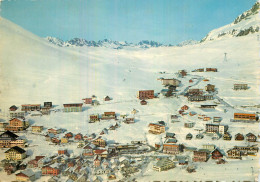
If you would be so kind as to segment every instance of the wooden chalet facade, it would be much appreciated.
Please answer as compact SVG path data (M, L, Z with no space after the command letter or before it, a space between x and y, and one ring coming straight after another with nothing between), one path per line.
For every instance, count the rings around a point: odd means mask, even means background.
M31 111L40 111L41 109L41 105L39 104L26 104L22 105L22 106L21 110L26 112Z
M64 112L82 112L82 108L83 104L81 103L73 103L69 104L63 104L64 108Z
M21 139L18 139L19 136L15 134L10 131L7 131L3 133L0 136L0 148L10 148L15 146L22 147L22 148L25 147L25 140Z
M219 159L223 158L224 155L222 153L217 147L211 154L212 159L216 159L214 160Z
M201 89L189 89L187 93L189 95L187 96L198 95L203 95L203 90Z
M29 168L33 168L42 167L43 163L44 163L43 160L45 157L46 156L36 156L35 159L31 160L27 163L27 167Z
M134 118L125 118L124 122L127 124L134 124L135 123Z
M217 108L217 105L212 105L206 104L208 105L201 105L200 108L203 109L215 109L216 106Z
M249 142L256 142L257 138L257 136L251 133L248 133L246 136L246 140Z
M182 145L172 144L163 144L163 153L167 154L171 154L175 155L181 153L179 152L183 152L183 147Z
M165 132L165 126L160 124L154 123L150 123L149 126L149 133L156 134L160 134Z
M24 130L29 126L28 123L29 122L24 121L26 120L16 118L12 118L14 119L9 120L9 126L8 124L5 128L5 130L14 131L14 132L16 131L20 131Z
M107 120L116 119L116 113L114 112L104 112L104 114L102 114L101 119L102 120Z
M244 140L244 135L240 133L239 133L235 135L235 139L236 141L240 141Z
M9 149L5 152L5 158L6 160L19 161L24 160L22 159L26 158L26 151L23 149L17 146L15 146Z
M153 99L154 97L154 90L140 90L139 92L138 90L137 97L138 99L142 100L149 99Z
M238 150L240 151L242 156L253 155L257 155L259 150L258 146L256 145L251 145L253 146L247 145L249 146L234 146L234 148L232 149Z
M81 99L83 100L85 104L92 104L92 98L83 98L85 99Z
M218 72L217 68L206 68L206 72Z
M197 151L193 151L193 160L192 158L193 162L206 162L208 159L209 155L209 151L205 150L199 150Z
M32 126L32 132L37 133L41 133L43 130L43 126Z
M35 174L31 169L27 169L27 170L22 171L16 174L16 180L19 181L26 181L24 182L30 181L34 181L36 180L35 175Z
M235 149L231 149L227 151L227 154L228 158L237 159L241 159L241 152L239 150Z
M109 96L105 96L107 97L104 97L104 101L108 101L112 100Z
M47 175L56 176L60 174L60 170L58 166L54 166L50 165L51 166L46 166L42 167L41 172L42 170L42 175Z
M234 84L234 88L232 89L237 90L247 90L248 88L248 84Z
M257 119L257 115L255 114L241 113L234 113L234 120L249 120L256 121Z
M48 133L51 133L55 135L62 133L62 129L50 128L49 130L48 128Z
M105 147L106 145L106 141L100 137L92 141L92 145L93 144L100 147Z
M99 117L99 115L97 114L93 114L89 116L89 122L92 123L96 122L100 120Z
M83 135L80 133L79 133L74 136L74 140L83 140Z
M181 77L183 77L187 76L187 71L185 70L179 70L178 73Z
M232 138L231 134L227 132L223 135L223 139L226 140L230 141Z

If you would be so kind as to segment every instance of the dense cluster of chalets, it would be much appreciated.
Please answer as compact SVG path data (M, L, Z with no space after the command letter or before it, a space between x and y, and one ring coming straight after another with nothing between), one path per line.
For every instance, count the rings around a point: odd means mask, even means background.
M220 124L223 118L218 116L212 117L207 116L205 113L199 114L192 110L188 105L184 105L174 114L170 115L170 121L172 124L182 122L179 120L187 115L206 122L204 129L200 129L195 136L190 133L186 133L186 140L200 140L206 136L210 136L212 140L223 140L248 141L248 145L242 146L231 146L230 149L225 151L213 144L206 144L199 148L190 147L178 142L178 138L177 134L171 132L167 132L167 122L164 121L152 122L147 126L149 128L148 133L154 135L159 135L164 134L164 141L153 146L149 145L147 141L132 141L131 144L127 143L107 142L104 136L113 130L117 130L123 124L135 124L135 115L139 110L133 109L130 115L117 113L112 111L102 113L90 114L87 122L92 123L116 121L107 128L101 128L99 133L83 134L85 133L73 133L62 128L46 128L43 126L33 124L26 120L27 116L40 117L44 115L56 114L56 112L82 112L84 104L93 107L99 107L100 103L95 95L91 97L82 99L84 103L71 103L63 104L63 109L58 109L50 102L44 102L43 108L40 104L26 104L19 107L14 105L9 108L9 122L0 122L0 128L4 131L0 136L0 147L6 149L5 154L5 159L1 161L1 165L8 175L15 173L17 181L29 180L33 181L47 175L52 177L48 181L57 181L62 178L72 181L102 181L104 178L108 180L126 180L131 175L142 171L151 158L156 161L153 166L154 171L165 171L176 167L185 165L188 173L196 172L196 162L207 162L210 158L216 161L217 164L225 164L227 159L241 159L245 156L255 156L258 152L258 148L257 144L251 144L257 142L257 136L253 133L238 133L233 137L229 132L229 125ZM202 111L213 110L219 105L206 102L216 99L218 93L215 85L207 84L204 91L203 89L191 88L200 82L208 82L211 80L201 77L199 78L189 79L190 85L182 92L178 91L178 87L183 83L175 78L158 78L164 87L160 93L155 93L154 90L142 90L138 91L137 96L141 105L148 105L150 99L158 98L162 97L171 99L172 97L180 99L186 99L190 102L203 103L198 106ZM49 155L36 156L32 159L23 161L31 157L25 150L31 145L27 143L26 138L19 137L19 133L33 134L42 136L47 141L51 144L60 146L55 155L47 156ZM249 123L253 124L258 122L258 117L257 113L234 113L234 117L230 118L230 122L236 122ZM77 144L77 148L82 148L82 154L75 156L69 148L72 143ZM248 84L242 84L234 83L233 90L244 90L249 89ZM186 128L194 128L195 122L186 120L182 125ZM189 74L184 69L175 74L180 78L184 78ZM218 68L206 68L205 72L218 72ZM103 98L103 102L109 102L114 99L108 96ZM204 68L199 68L191 72L204 72ZM37 170L41 170L40 175L35 175ZM187 152L191 153L192 157L188 156Z

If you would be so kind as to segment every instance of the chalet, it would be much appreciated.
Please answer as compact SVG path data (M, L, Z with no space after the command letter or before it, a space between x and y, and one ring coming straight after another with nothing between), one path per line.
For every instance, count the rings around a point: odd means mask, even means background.
M108 180L116 180L116 176L115 173L109 173L107 176Z
M41 105L39 104L26 104L22 105L22 106L21 110L26 112L31 111L40 111L41 107Z
M190 108L186 105L185 105L181 107L181 110L188 110Z
M92 104L92 98L83 98L85 99L81 99L83 100L85 104Z
M138 91L137 96L137 98L141 100L148 99L153 99L154 97L154 90L140 90L142 91Z
M195 123L193 122L185 122L184 125L185 128L191 128L195 126Z
M193 83L193 80L191 79L190 78L189 83Z
M12 105L9 109L9 111L15 111L19 108L14 105Z
M153 169L156 171L160 172L162 171L166 171L175 167L175 165L173 161L167 158L164 158L160 159L154 166L153 164Z
M88 144L90 145L86 145L83 149L84 149L83 152L83 156L93 156L94 155L93 150L95 149L95 145L93 144Z
M116 115L115 112L104 112L104 114L102 114L101 119L102 120L107 120L116 119Z
M56 136L52 133L47 133L49 134L45 135L45 140L48 141L52 141L50 140Z
M5 152L5 156L6 160L10 160L19 161L24 160L22 159L26 158L26 151L23 149L17 146L13 147L9 149Z
M64 138L64 137L60 139L60 143L63 144L65 144L69 142L69 139L68 138Z
M17 138L19 137L19 136L15 134L10 131L7 131L1 134L0 135L0 148L8 148L16 146L21 147L25 147L25 140Z
M108 101L113 100L108 96L107 95L104 99L104 101Z
M203 90L201 89L189 89L187 94L189 95L187 96L198 95L202 95L203 94Z
M247 90L248 88L248 84L234 84L234 90Z
M36 177L35 179L35 174L31 169L27 169L27 170L19 172L20 173L16 174L16 180L19 181L35 181Z
M80 133L79 133L74 136L74 140L83 140L83 135Z
M206 162L208 160L208 156L209 154L208 150L205 150L201 149L197 151L194 151L193 154L193 160L192 158L193 162Z
M252 134L253 133L248 133L246 136L246 140L249 142L256 142L257 139L256 135Z
M16 118L12 118L14 119L9 120L9 126L8 124L5 128L5 130L14 131L21 131L26 129L29 125L29 123L22 119Z
M58 144L60 144L60 139L55 137L53 137L52 139L51 137L51 142L57 145Z
M58 128L50 128L49 130L48 128L48 133L51 133L55 135L62 133L62 129Z
M13 173L17 170L18 170L18 166L17 163L12 163L14 162L8 163L10 162L6 163L5 163L3 167L4 167L4 171L8 174L6 175L11 175Z
M190 159L186 156L175 156L174 162L175 161L177 161L179 165L188 165L188 159Z
M82 112L82 105L84 104L80 103L73 103L69 104L63 104L64 108L64 112Z
M17 111L9 111L10 118L24 118L26 115L25 111L19 111L15 110Z
M150 123L149 126L149 133L156 134L160 134L165 132L165 126L160 124L154 123Z
M179 70L178 72L179 76L183 77L187 76L187 71L185 70Z
M99 115L97 114L93 114L89 116L89 122L92 123L99 121Z
M93 144L100 147L105 147L106 145L106 141L100 137L98 138L93 141L92 140L92 144Z
M168 154L172 154L176 155L174 154L180 154L178 153L183 152L183 145L171 144L163 144L163 153Z
M40 160L41 161L46 157L44 156L36 156L35 159L31 160L27 163L27 167L30 168L32 168L43 167L40 165L44 163L42 162L41 164Z
M230 134L227 132L225 132L224 136L223 134L223 139L226 140L230 141L232 138L231 134Z
M66 149L60 150L62 149L58 150L58 155L68 155L68 151Z
M205 90L208 92L214 92L215 90L215 85L209 84L208 83L206 87L205 85Z
M67 133L66 133L64 137L67 138L73 138L73 133L69 132Z
M201 107L199 108L204 109L216 109L214 108L218 105L201 105Z
M218 72L217 68L206 68L206 72Z
M213 122L218 123L220 123L222 119L221 117L213 117Z
M142 105L147 105L147 101L143 100L141 100L140 103Z
M166 139L171 138L175 138L175 133L166 132L166 138L165 136Z
M235 135L235 139L236 141L240 141L244 140L244 138L243 134L239 133Z
M48 108L52 108L52 102L44 102L44 107Z
M231 149L227 151L228 158L237 159L241 159L241 152L239 150L235 149Z
M193 72L204 72L204 68L199 68L192 71Z
M99 156L102 158L107 158L108 157L108 153L106 149L96 149L94 150L93 151L94 155Z
M170 85L178 87L180 85L181 81L177 79L173 79L175 78L171 79L161 79L162 83L162 85L170 86L168 85Z
M165 140L165 144L176 143L177 143L177 139L175 138L169 138Z
M257 121L258 118L256 114L241 113L234 113L234 120L237 121L237 120L240 121L238 120L247 121Z
M258 146L256 145L251 145L253 146L247 145L249 146L234 146L235 151L236 150L238 150L242 153L240 154L244 156L251 155L257 155L257 154L259 150Z
M41 133L43 129L43 126L32 126L32 132L39 133Z
M191 133L188 133L186 136L186 140L191 140L193 136Z
M127 124L134 124L135 123L134 118L125 118L124 122Z
M211 117L206 117L206 115L203 119L203 121L210 121L211 119Z
M49 165L42 167L41 172L42 170L42 175L47 175L56 176L60 174L60 172L59 165L55 163L51 165Z
M93 162L94 164L93 163L94 167L99 167L101 165L101 161L100 157L96 156L96 157Z
M211 154L212 159L219 159L223 158L224 155L222 153L217 147Z

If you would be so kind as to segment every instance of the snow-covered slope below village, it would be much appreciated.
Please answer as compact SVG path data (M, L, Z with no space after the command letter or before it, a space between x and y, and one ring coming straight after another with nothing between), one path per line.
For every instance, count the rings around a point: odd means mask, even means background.
M220 38L231 37L239 36L243 36L254 33L259 32L260 24L259 9L260 11L260 3L258 2L256 2L253 7L249 10L238 16L232 23L222 27L212 30L207 36L202 39L202 41L215 40Z

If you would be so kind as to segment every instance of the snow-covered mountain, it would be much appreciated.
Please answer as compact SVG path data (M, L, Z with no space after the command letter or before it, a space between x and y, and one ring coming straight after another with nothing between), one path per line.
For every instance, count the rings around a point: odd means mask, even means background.
M202 42L210 40L215 40L219 38L228 37L236 37L243 36L254 33L259 32L260 24L259 9L260 11L260 3L258 2L256 2L251 9L238 16L232 23L224 26L217 29L212 30L211 32L204 37L201 41Z
M108 47L116 49L121 49L126 46L132 47L147 48L153 47L172 46L170 45L164 45L160 43L155 41L143 40L135 44L131 43L129 43L126 41L114 41L106 39L97 41L89 41L85 39L79 38L74 38L70 40L66 41L64 41L58 38L52 37L46 37L47 40L52 43L61 47L81 47L85 46L90 47Z

